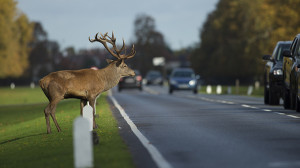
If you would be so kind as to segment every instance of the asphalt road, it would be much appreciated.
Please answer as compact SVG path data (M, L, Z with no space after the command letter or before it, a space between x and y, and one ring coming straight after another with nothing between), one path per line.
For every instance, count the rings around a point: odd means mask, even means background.
M289 168L300 167L300 113L297 113L292 110L284 110L282 106L268 106L263 104L263 99L259 98L243 96L221 95L207 95L201 94L195 95L190 92L184 91L176 92L172 95L167 94L167 88L163 88L158 86L146 87L143 92L136 90L126 90L119 92L115 89L112 90L113 95L126 112L138 129L162 155L171 166L175 168L220 168L218 167L227 168ZM132 133L130 129L122 117L116 113L117 109L114 109L115 113L120 124L121 133L133 154L137 167L156 167L156 163L151 158L147 151Z

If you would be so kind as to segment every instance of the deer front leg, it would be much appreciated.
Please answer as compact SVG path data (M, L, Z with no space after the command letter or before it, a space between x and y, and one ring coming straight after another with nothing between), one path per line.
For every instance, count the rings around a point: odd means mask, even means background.
M95 120L95 99L91 99L93 100L89 100L90 107L91 105L93 109L93 129L96 129L97 127Z
M87 104L87 100L85 100L81 99L80 102L80 109L81 107L80 115L83 116L83 107Z

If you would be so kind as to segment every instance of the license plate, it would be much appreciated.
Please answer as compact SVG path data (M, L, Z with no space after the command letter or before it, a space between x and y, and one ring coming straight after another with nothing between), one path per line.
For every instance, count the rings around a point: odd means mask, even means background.
M134 83L134 79L132 78L128 78L124 81L127 83Z
M180 84L182 85L178 85L178 87L184 89L189 88L189 85L185 84Z

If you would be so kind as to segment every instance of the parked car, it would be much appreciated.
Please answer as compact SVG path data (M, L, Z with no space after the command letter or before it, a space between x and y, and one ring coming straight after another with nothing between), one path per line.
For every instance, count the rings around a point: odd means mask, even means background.
M198 93L197 86L198 84L197 79L198 81L197 77L192 69L188 68L177 68L173 70L169 78L169 93L172 94L174 90L192 90L194 94L196 94Z
M138 70L134 70L136 75L133 77L122 77L119 82L118 87L118 91L120 92L122 90L126 88L138 88L141 92L142 90L142 77L139 71Z
M144 79L145 83L145 84L150 85L150 84L157 85L162 85L163 83L163 78L162 74L158 71L154 70L150 70L152 71L149 71L146 75Z
M284 60L283 61L283 68L284 88L283 98L284 100L284 108L287 109L296 109L297 112L300 112L299 90L299 82L300 84L299 78L300 74L299 70L300 66L300 34L298 34L294 39L289 50L287 50L283 51Z
M282 68L283 64L283 51L289 49L291 45L292 41L278 41L273 51L273 55L265 55L264 54L263 59L267 61L267 62L264 69L264 103L267 104L273 105L277 105L280 103L280 99L283 95L283 72Z

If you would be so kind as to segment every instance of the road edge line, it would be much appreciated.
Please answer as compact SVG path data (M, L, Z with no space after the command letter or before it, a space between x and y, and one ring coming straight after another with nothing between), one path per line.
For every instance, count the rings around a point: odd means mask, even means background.
M111 91L109 92L108 93L108 97L110 98L114 105L119 111L122 116L130 127L133 132L143 145L147 150L154 161L159 168L172 168L172 166L171 166L157 149L154 145L152 145L148 139L140 132L136 126L129 117L125 111L113 96Z

